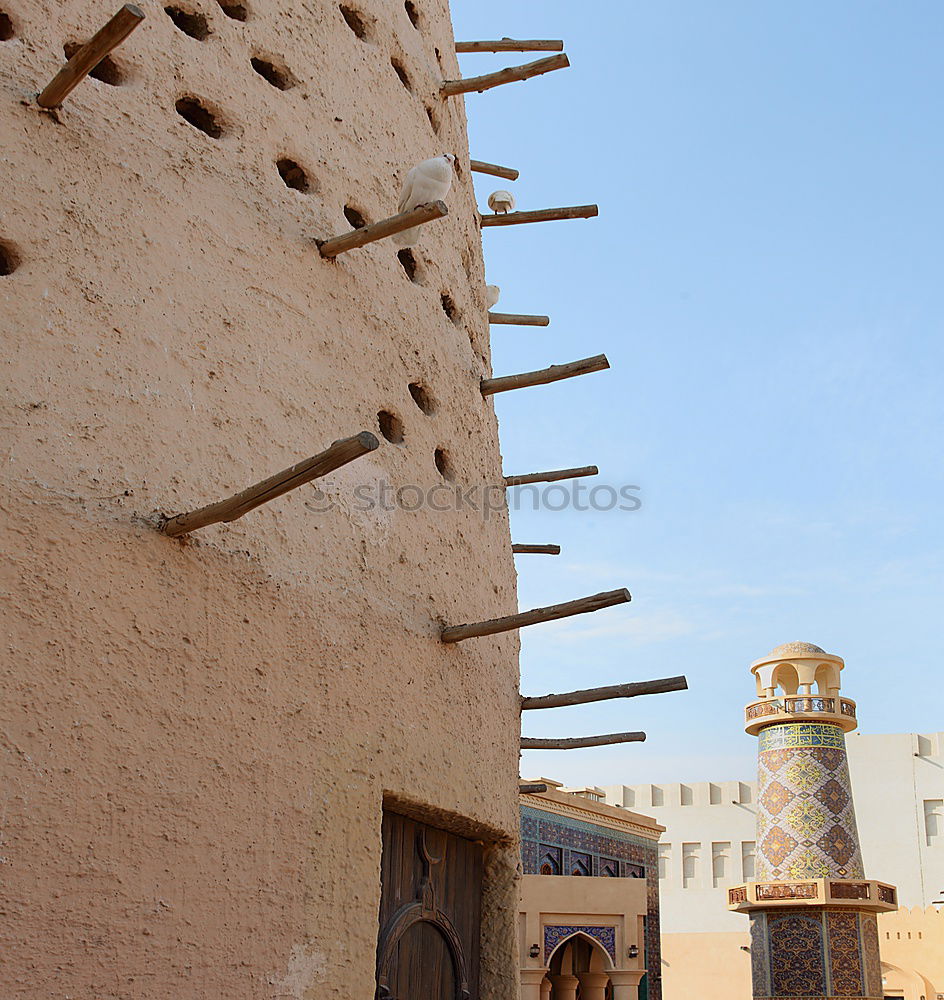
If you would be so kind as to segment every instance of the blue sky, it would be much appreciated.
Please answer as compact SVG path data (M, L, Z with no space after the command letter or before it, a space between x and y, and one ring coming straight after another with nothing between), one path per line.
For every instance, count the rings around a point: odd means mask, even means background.
M782 641L810 640L846 658L844 693L857 700L865 733L944 729L939 650L942 616L942 302L944 6L937 2L684 2L583 4L454 0L456 38L563 37L572 68L466 98L472 157L515 166L522 174L514 184L477 174L480 206L495 187L511 187L522 209L597 202L599 219L485 230L487 280L502 286L501 310L550 314L550 328L492 327L494 373L509 374L606 352L611 371L495 397L506 473L599 464L597 483L639 485L642 508L636 512L518 511L512 516L515 541L561 543L561 557L517 556L520 607L526 609L622 586L633 592L633 604L522 631L522 690L535 693L685 673L690 692L525 714L524 734L565 736L643 728L650 734L646 745L524 754L521 773L594 784L746 777L753 771L755 742L742 732L742 706L753 696L748 664ZM460 56L465 76L541 57L529 53Z

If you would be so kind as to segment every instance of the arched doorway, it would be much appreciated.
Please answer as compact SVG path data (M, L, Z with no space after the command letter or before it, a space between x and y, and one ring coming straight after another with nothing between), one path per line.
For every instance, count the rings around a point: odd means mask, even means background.
M479 944L483 860L482 845L421 822L385 809L382 827L381 892L375 1000L478 1000Z
M588 935L578 931L559 943L550 957L548 965L548 978L551 984L550 1000L607 1000L613 994L608 972L614 967L611 958L600 942Z
M883 995L890 1000L933 1000L934 995L931 991L931 985L918 973L912 969L904 969L898 966L882 961L881 968Z

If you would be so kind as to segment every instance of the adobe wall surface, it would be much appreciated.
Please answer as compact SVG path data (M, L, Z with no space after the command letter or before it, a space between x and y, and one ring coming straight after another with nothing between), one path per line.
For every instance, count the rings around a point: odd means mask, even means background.
M482 996L514 998L518 729L517 637L513 634L443 646L438 628L515 611L515 579L506 517L454 511L357 510L346 485L440 485L433 451L444 448L455 486L501 483L501 461L493 407L478 391L489 364L483 273L461 100L439 101L437 81L457 74L448 9L438 0L417 0L418 29L397 0L358 0L369 34L358 39L331 1L248 0L249 20L233 21L212 0L193 0L212 31L203 42L180 32L159 5L145 5L146 21L115 54L125 86L85 80L53 117L31 101L60 66L63 44L91 36L118 4L1 0L15 33L0 44L1 240L14 244L22 263L0 281L4 352L2 515L4 648L0 718L1 996L13 998L367 998L373 995L379 893L381 800L386 793L503 847L491 852L486 907ZM153 513L186 511L229 495L363 428L377 432L382 447L333 476L337 506L320 514L310 487L180 542L156 532ZM427 227L417 251L419 284L408 279L389 240L324 261L311 240L347 231L346 204L373 221L394 214L401 180L413 163L446 150L460 159L448 217ZM202 99L223 125L219 140L198 131L174 111L184 95ZM253 55L289 69L298 84L281 92L252 70ZM275 166L280 156L297 160L311 177L308 194L287 188ZM376 416L383 408L404 421L402 445L380 438ZM427 387L436 409L421 413L407 389L415 381ZM408 92L390 63L399 58L414 90ZM444 293L460 312L455 323L443 313Z

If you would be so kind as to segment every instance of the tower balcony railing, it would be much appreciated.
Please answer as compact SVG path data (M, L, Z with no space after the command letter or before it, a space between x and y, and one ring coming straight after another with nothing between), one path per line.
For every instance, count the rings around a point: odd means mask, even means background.
M856 703L849 699L833 696L807 695L803 694L762 699L749 704L745 710L745 721L749 732L756 734L759 729L773 721L784 721L800 717L807 719L836 722L845 730L850 731L856 727Z
M873 880L826 879L818 879L768 882L750 882L728 889L728 909L740 912L748 912L755 909L786 906L819 905L846 906L878 912L897 909L897 891L894 886Z

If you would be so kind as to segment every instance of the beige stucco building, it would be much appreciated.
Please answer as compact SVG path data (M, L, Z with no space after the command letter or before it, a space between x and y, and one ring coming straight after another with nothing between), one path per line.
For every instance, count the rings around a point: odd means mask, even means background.
M460 488L502 488L502 468L494 406L479 384L491 371L481 238L472 186L463 99L440 96L441 80L460 76L445 0L192 1L144 6L145 21L54 113L38 109L35 98L76 44L91 38L120 4L7 0L0 21L0 185L0 329L3 335L2 598L3 661L0 667L0 995L6 1000L61 997L137 1000L372 998L381 960L401 943L464 952L464 987L489 1000L516 1000L519 707L516 633L444 645L441 627L514 613L516 583L507 516L442 502ZM163 517L219 500L363 430L374 434L380 447L335 474L321 494L306 486L235 520L175 540L160 531ZM396 214L398 190L410 166L448 150L458 157L447 217L429 224L409 256L386 240L325 260L314 242ZM364 501L403 487L440 490L438 507ZM388 860L399 850L410 876L397 897ZM458 912L450 938L439 914Z
M755 876L756 783L752 780L724 781L605 787L607 802L652 815L666 830L659 847L665 1000L674 1000L717 988L717 996L751 996L749 937L744 916L726 911L728 888ZM879 915L879 935L886 995L915 1000L935 1000L944 990L939 958L944 952L941 936L942 914L933 904L944 899L944 734L855 734L847 736L848 763L853 788L862 856L867 870L896 885L901 911Z
M656 845L663 828L650 817L604 804L601 788L563 789L559 783L541 777L548 791L521 795L521 833L522 873L519 912L519 954L522 1000L604 1000L661 1000L658 879Z

